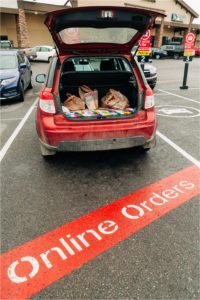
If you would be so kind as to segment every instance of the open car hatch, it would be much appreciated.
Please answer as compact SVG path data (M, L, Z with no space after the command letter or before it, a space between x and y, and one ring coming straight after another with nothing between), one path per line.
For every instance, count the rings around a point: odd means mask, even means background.
M130 53L135 44L147 30L153 26L156 18L166 16L158 12L134 8L124 7L99 7L83 7L60 10L48 13L45 20L45 24L48 28L61 55L69 54L98 53Z

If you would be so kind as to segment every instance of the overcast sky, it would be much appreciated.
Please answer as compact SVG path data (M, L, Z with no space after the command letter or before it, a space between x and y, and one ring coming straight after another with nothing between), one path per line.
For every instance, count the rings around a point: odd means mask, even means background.
M200 15L200 1L198 0L184 0L187 4L191 6L193 9L194 10ZM66 1L67 0L36 0L36 2L46 3L51 4L63 5ZM200 16L199 18L194 20L194 23L196 23L200 24ZM34 2L34 0L28 0L26 1ZM98 1L96 0L96 1L94 0L94 3L98 3ZM163 0L158 0L161 1Z

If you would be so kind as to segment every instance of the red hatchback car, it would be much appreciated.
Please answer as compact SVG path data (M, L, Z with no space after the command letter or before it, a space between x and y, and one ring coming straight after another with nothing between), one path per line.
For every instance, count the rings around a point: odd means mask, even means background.
M45 22L51 34L59 52L58 56L53 58L51 62L48 75L40 74L36 76L36 81L44 84L39 96L36 119L36 125L43 156L49 156L61 151L91 151L127 148L139 146L144 150L148 150L155 145L156 120L153 93L147 83L142 70L137 61L131 54L131 49L146 31L153 26L155 19L164 15L152 11L123 7L99 7L86 7L67 9L48 13ZM85 85L98 91L99 109L94 111L69 111L64 105L67 94L78 96L78 87ZM107 109L101 110L101 100L110 89L118 91L128 99L130 105L125 109L121 110Z

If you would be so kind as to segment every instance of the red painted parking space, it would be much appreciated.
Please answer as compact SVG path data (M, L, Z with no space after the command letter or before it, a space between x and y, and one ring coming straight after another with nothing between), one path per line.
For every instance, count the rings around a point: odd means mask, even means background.
M200 171L197 167L192 166L178 172L155 183L147 186L127 196L115 201L80 218L62 226L20 246L6 253L1 256L1 280L2 290L1 299L25 299L40 291L62 277L68 274L82 265L108 249L141 229L185 202L190 200L200 193L200 183L199 179Z

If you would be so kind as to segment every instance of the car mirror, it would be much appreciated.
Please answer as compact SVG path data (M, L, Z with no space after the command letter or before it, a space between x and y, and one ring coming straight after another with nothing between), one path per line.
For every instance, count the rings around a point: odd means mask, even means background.
M28 66L24 63L21 63L20 65L20 69L24 69Z
M36 77L36 82L40 83L44 83L46 78L46 74L38 74Z

